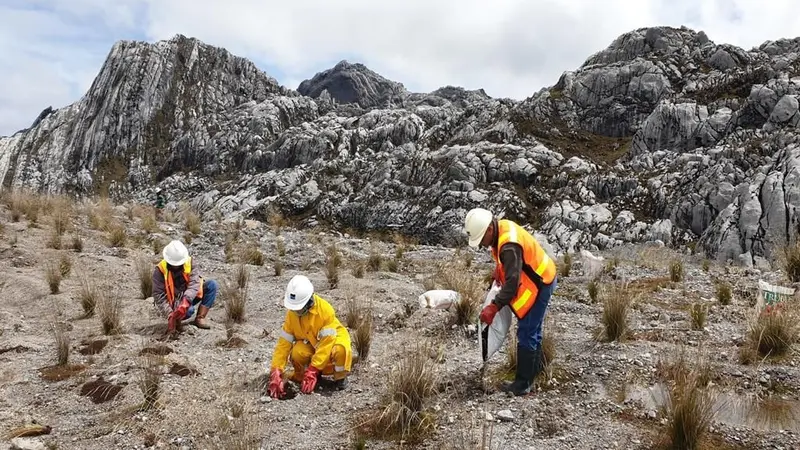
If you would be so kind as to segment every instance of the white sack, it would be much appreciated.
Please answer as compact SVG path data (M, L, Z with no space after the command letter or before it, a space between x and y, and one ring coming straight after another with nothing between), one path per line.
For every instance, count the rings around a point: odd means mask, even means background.
M461 298L460 294L458 292L450 290L430 290L419 296L420 308L441 309L447 309L452 305L460 302Z
M586 277L594 278L602 272L605 266L605 259L594 255L586 250L581 250L580 253L583 272Z
M478 319L478 327L479 331L478 338L481 355L484 363L501 348L511 325L513 314L509 306L505 306L498 311L489 327ZM494 298L502 287L495 281L490 289L482 306L482 308L488 305Z

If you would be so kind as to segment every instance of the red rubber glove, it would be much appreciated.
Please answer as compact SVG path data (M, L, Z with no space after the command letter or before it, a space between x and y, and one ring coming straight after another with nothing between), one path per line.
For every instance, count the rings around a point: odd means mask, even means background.
M491 302L490 304L483 308L479 316L480 321L490 326L494 318L498 311L498 307L495 303Z
M313 366L309 365L304 375L301 387L301 392L305 394L311 394L313 391L316 385L318 377L320 371Z
M179 305L174 311L175 316L177 319L179 321L183 320L190 306L189 300L184 296L181 300Z
M275 368L277 369L273 369L270 375L270 381L268 386L268 390L269 394L272 398L277 398L279 399L285 396L285 382L282 378L280 369Z

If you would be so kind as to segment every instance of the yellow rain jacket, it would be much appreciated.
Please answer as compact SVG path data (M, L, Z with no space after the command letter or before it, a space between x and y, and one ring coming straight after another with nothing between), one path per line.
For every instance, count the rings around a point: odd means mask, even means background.
M330 303L314 293L314 304L307 314L301 317L292 311L287 311L286 315L272 359L270 371L276 368L283 370L295 341L307 341L315 350L310 364L322 371L331 363L331 352L335 344L342 345L346 352L345 370L350 372L352 363L351 341L347 328L342 325L335 315L335 311Z

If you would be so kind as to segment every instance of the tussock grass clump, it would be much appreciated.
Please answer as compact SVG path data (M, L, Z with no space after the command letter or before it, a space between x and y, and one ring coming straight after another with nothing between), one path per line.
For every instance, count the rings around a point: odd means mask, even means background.
M587 287L587 291L591 302L594 303L598 300L599 286L599 282L597 279L593 279L588 282Z
M285 242L281 239L279 239L276 243L276 249L278 256L283 257L286 255L286 249Z
M142 393L143 401L137 410L144 411L149 411L160 407L159 401L161 394L161 377L160 362L159 358L154 355L144 355L140 357L139 369L137 374L136 383Z
M276 277L282 275L284 268L284 262L281 260L279 260L274 263L274 274Z
M135 263L136 270L139 281L140 295L143 300L151 296L152 296L153 286L153 265L146 257L138 257Z
M47 247L52 249L59 250L63 247L62 239L62 235L58 234L57 232L53 231L48 239L47 243Z
M202 233L201 220L199 216L196 212L191 209L187 209L184 214L185 226L186 230L194 235L198 235Z
M386 261L386 269L390 272L394 273L398 272L399 268L399 260L397 259L390 259Z
M335 289L338 285L339 281L339 268L342 263L342 259L341 254L335 244L331 244L326 250L326 259L325 268L327 280L331 289Z
M560 274L561 276L568 277L570 274L573 261L571 253L565 253L563 257L563 263L561 267Z
M91 317L94 315L99 295L98 287L85 276L81 279L80 285L79 298L81 305L86 317Z
M461 300L453 305L455 316L454 315L455 324L461 326L474 323L479 312L485 291L485 287L480 277L475 276L469 272L457 261L452 261L446 264L440 265L437 274L437 278L443 289L452 290L459 293Z
M59 366L65 366L69 364L70 350L70 339L69 335L61 324L54 322L51 326L54 340L54 344L56 356L56 364Z
M629 314L633 303L635 299L633 290L621 283L615 283L612 288L604 293L603 308L601 318L604 333L603 336L607 341L621 341L627 339L630 331Z
M675 260L671 262L669 269L670 273L670 280L673 282L681 282L684 278L684 267L682 262L678 260Z
M703 259L701 269L705 272L709 272L710 268L710 261L707 259Z
M122 330L122 302L118 297L111 295L107 295L104 291L97 290L97 311L100 319L102 330L105 335L121 334Z
M379 251L375 248L373 248L370 253L367 263L367 267L369 271L375 272L380 271L383 264L383 257Z
M740 361L745 364L751 363L754 356L762 358L779 358L788 354L793 346L800 338L800 316L796 307L791 307L782 304L782 307L762 312L753 320L749 322L745 342L740 350Z
M59 201L54 203L51 219L53 228L53 232L59 236L62 236L71 228L73 215L71 205L64 201Z
M721 305L730 305L732 300L732 290L730 284L726 282L718 282L716 285L716 296Z
M422 348L417 344L417 349L405 353L398 363L391 369L386 381L386 389L380 401L381 413L370 420L369 427L373 434L383 437L393 437L412 442L423 437L434 429L435 421L433 414L429 410L429 401L436 394L439 383L439 375L436 369L435 361L430 357L431 352L427 344Z
M127 236L125 228L122 224L117 223L113 223L108 225L108 239L110 247L124 247L127 240Z
M59 264L59 271L64 278L68 277L71 273L72 267L72 261L69 255L65 253L60 255Z
M781 256L783 267L790 281L795 282L800 281L800 239L795 239L795 242L791 243L785 247Z
M671 364L665 365L670 369L664 373L664 381L666 385L666 396L659 408L662 414L667 420L664 435L658 447L671 450L696 449L700 448L712 422L717 412L716 404L716 395L706 387L708 383L707 368L703 365L689 366L685 352L681 352L676 360Z
M141 217L140 228L146 233L150 234L159 231L159 227L155 215L155 213L148 209L146 213Z
M693 330L702 330L705 326L708 311L708 307L701 303L692 303L689 308L689 312L691 320L691 325Z
M260 247L257 243L253 243L253 244L245 246L242 250L240 257L240 261L253 265L258 266L263 266L265 259L264 254L261 252Z
M345 326L350 329L355 330L360 322L362 313L362 308L358 300L354 297L348 297L345 304Z
M72 248L74 251L79 253L83 251L84 246L82 237L78 234L75 234L73 237L72 244Z
M246 307L247 297L249 293L249 289L246 285L243 289L238 286L237 281L231 282L226 280L223 284L221 291L222 296L225 302L225 309L227 318L237 324L245 322L246 312Z
M364 262L362 261L357 261L353 264L352 269L352 275L356 278L363 278L365 274L366 266Z
M62 280L62 275L59 263L55 261L51 261L46 264L45 269L45 277L50 290L50 294L58 294L60 291L60 284Z
M245 265L241 264L236 267L234 274L236 282L238 289L245 291L249 290L249 285L250 273L248 269Z
M373 334L373 317L372 308L364 308L360 315L360 319L356 325L353 340L354 347L358 354L359 362L366 360L369 355L370 351Z

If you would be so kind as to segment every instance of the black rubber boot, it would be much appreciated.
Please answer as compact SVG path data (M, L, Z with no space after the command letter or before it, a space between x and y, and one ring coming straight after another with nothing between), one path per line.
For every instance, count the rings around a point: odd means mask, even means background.
M540 350L534 351L518 346L517 349L517 364L515 378L513 382L501 388L502 391L511 393L517 396L527 395L530 392L536 369L541 367L539 361Z

